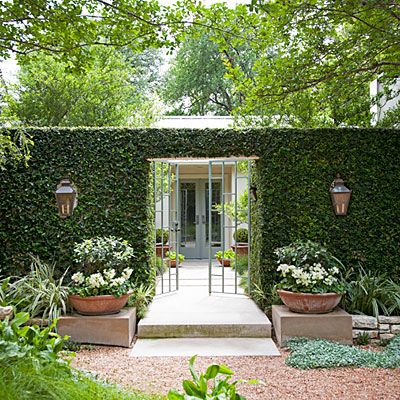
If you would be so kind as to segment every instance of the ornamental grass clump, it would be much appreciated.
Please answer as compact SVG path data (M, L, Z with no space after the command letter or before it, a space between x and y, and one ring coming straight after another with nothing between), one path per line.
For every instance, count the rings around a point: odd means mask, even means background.
M276 249L275 253L278 257L278 266L277 270L280 274L281 279L280 283L275 286L279 289L282 289L294 292L309 293L343 293L344 289L340 271L343 267L342 263L322 246L317 243L310 241L303 242L297 241L287 246Z
M73 275L71 279L71 285L69 288L70 293L84 297L103 295L112 295L115 297L119 297L129 292L132 287L131 284L130 279L133 269L127 267L119 274L113 269L108 269L85 276L82 272L78 272Z

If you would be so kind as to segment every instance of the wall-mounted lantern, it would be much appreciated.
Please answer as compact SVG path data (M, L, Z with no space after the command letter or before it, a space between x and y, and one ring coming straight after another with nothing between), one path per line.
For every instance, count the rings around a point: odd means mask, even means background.
M77 204L77 192L68 178L63 178L57 186L57 189L55 193L57 202L58 211L61 218L65 218L72 215L75 208Z
M331 199L335 214L339 216L343 216L347 214L348 207L352 191L345 186L343 181L338 173L331 185L330 192Z
M252 186L250 187L252 198L256 203L257 200L257 188L256 186Z

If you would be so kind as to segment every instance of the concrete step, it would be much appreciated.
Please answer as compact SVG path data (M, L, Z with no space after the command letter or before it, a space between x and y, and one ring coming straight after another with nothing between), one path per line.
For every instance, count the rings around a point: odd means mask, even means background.
M204 293L204 289L192 287L170 294L156 297L150 307L147 316L138 323L138 338L182 338L211 337L217 338L221 337L234 338L271 338L271 324L269 320L253 301L244 295L208 294Z
M170 356L191 356L195 354L199 356L279 356L280 354L274 342L269 338L176 338L170 339L138 339L135 344L130 355L132 357L147 357Z

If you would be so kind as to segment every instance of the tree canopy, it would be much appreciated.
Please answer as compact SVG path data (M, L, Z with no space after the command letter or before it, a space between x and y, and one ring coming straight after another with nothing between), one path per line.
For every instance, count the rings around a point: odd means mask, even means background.
M190 115L203 115L210 113L217 115L230 115L241 103L244 94L236 90L231 79L226 77L227 71L226 64L238 64L247 70L251 69L256 57L254 52L247 46L243 45L238 49L233 48L220 50L217 44L211 40L205 32L188 37L181 45L166 75L165 83L161 91L163 99L167 104L173 106L171 114Z
M199 20L219 28L214 30L212 37L221 48L248 43L259 55L253 69L253 77L249 78L239 66L230 66L230 76L236 87L246 92L246 100L237 111L242 115L262 115L269 124L298 126L302 127L328 125L336 126L349 125L368 125L370 121L369 83L378 77L388 88L400 71L400 3L389 0L344 1L334 0L318 0L266 1L253 1L253 9L240 5L233 11L220 4L213 5L208 9L197 14ZM384 95L394 96L395 92Z
M91 126L146 125L152 117L152 106L151 101L143 91L143 87L135 84L134 79L138 83L140 74L134 69L134 56L128 61L125 55L120 52L110 48L98 47L92 47L90 52L94 62L79 72L68 70L68 62L63 62L50 55L39 53L34 58L22 65L18 75L19 81L15 86L13 96L9 96L8 112L16 121L25 126Z

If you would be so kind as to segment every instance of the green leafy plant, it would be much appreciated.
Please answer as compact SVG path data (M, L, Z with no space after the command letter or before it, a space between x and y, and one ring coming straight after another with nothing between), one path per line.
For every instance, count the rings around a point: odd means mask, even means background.
M234 220L236 214L236 220L238 224L243 224L248 222L248 191L244 190L240 195L238 199L236 209L237 207L237 212L235 213L235 201L228 202L224 204L224 211L225 215L229 217L232 220ZM222 208L223 210L222 204L215 204L214 209L220 214L222 214Z
M7 317L4 321L0 321L0 362L10 362L17 359L28 357L42 363L55 362L66 363L63 359L58 359L58 354L62 349L67 336L62 337L55 333L56 320L48 327L42 329L36 325L25 325L30 318L27 312L21 312L16 314L10 322Z
M221 252L223 251L219 251L215 253L215 258L218 260L222 260L222 258L226 260L226 259L233 260L235 257L235 253L232 249L228 249L224 251L224 253Z
M344 308L351 313L364 314L374 316L383 315L396 315L400 314L400 284L387 277L386 274L380 272L366 271L360 264L358 270L350 270L346 277L346 294L343 300Z
M247 275L248 271L248 257L247 255L243 255L239 256L239 254L236 259L234 258L232 263L231 268L235 270L236 269L239 274L242 275Z
M165 244L167 243L169 238L169 234L168 230L164 230L160 228L159 227L156 231L156 243L159 244Z
M357 335L356 342L359 345L365 345L369 344L370 340L370 338L368 332L362 332Z
M103 295L111 295L118 297L127 293L133 287L130 279L133 269L127 267L118 276L116 270L111 268L85 276L82 272L75 273L71 278L71 285L69 288L69 292L83 297Z
M52 321L59 317L62 313L66 314L67 308L68 289L64 282L67 269L59 279L56 279L55 274L56 263L48 264L40 260L38 257L31 256L31 271L25 276L18 278L10 284L4 289L7 297L7 301L21 311L28 312L32 318L41 316L43 324L48 319Z
M168 260L176 260L176 252L170 251L166 253L166 257L170 259ZM183 261L184 261L185 257L184 255L179 253L178 256L178 261L180 265Z
M153 298L155 293L154 285L150 285L146 286L142 284L135 288L128 300L128 306L136 308L136 314L139 319L143 319L147 311L148 306Z
M318 244L311 241L298 241L287 246L275 250L275 253L278 257L278 266L277 271L280 272L281 280L277 287L295 292L314 293L323 293L330 292L343 293L344 287L340 277L340 268L344 267L341 262L327 251L327 249Z
M239 228L234 232L233 237L236 243L248 243L248 229L244 228Z
M386 347L383 351L379 352L361 349L356 347L340 344L326 340L320 339L314 340L302 338L291 339L288 344L291 353L285 361L287 365L300 369L323 368L350 367L379 368L400 368L400 335L397 335Z
M85 271L90 273L96 271L100 271L107 268L116 268L120 270L130 265L134 257L134 253L133 249L126 240L118 239L112 236L108 237L97 237L85 240L80 243L75 243L74 249L75 261L83 265Z
M224 399L228 400L244 400L246 398L237 393L236 385L240 382L255 383L259 381L245 381L239 380L230 382L233 372L227 366L214 364L209 366L206 371L206 372L199 375L195 372L194 365L196 356L191 356L189 363L189 369L193 380L184 380L183 383L184 395L175 390L170 390L167 396L168 400L194 400L198 399L211 400L220 400Z

